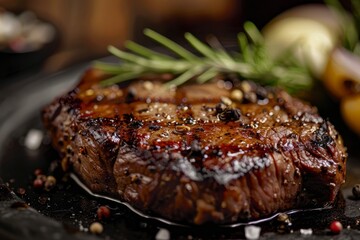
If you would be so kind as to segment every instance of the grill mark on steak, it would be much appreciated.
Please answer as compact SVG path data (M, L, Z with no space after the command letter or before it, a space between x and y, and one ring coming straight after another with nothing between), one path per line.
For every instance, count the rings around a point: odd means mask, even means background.
M54 102L44 109L43 116L44 124L52 135L53 144L64 160L92 191L110 195L130 203L137 208L172 220L198 224L207 222L226 223L263 217L278 211L311 206L324 206L333 202L344 179L346 152L341 139L331 124L320 117L314 108L277 89L267 89L251 83L247 93L248 100L243 102L229 101L230 91L214 83L184 86L176 90L168 90L159 82L153 82L152 89L145 88L142 81L135 81L129 85L123 85L100 88L97 84L102 77L90 70L75 89Z

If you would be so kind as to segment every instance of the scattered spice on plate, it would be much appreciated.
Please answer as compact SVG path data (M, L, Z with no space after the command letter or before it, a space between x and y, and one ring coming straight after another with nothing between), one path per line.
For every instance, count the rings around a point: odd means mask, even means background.
M90 225L89 229L91 233L96 234L100 234L102 233L104 229L102 224L98 222L94 222Z
M355 199L360 199L360 184L355 184L353 188L352 189L352 193Z
M329 227L329 228L331 232L331 233L335 234L339 234L343 229L343 227L340 221L334 220L336 221L331 222L330 226Z
M277 220L278 225L277 230L279 233L283 233L290 232L290 228L292 225L292 223L289 217L286 213L279 213L276 220Z
M277 217L277 221L281 223L283 223L289 221L289 216L285 213L279 213Z
M38 176L37 174L36 179L39 179L43 182L47 181L46 180L46 175L42 174L39 175Z
M171 239L170 237L170 233L167 229L161 228L160 228L155 237L156 240L167 240Z
M50 175L48 176L47 176L44 184L44 188L46 191L50 191L51 190L55 187L56 183L56 178Z
M29 149L30 150L36 150L40 148L44 135L42 131L37 129L30 129L25 138L24 143L25 147Z
M40 178L36 178L33 182L33 187L36 189L41 189L43 187L44 183Z
M97 210L97 216L99 220L102 220L107 219L111 216L111 212L109 208L106 206L100 206Z
M56 178L54 176L50 175L47 176L42 173L44 172L40 169L35 169L34 172L35 177L36 177L34 181L33 180L33 185L34 189L49 191L53 189L55 186L57 182Z
M300 229L300 234L303 235L312 235L313 231L310 227L309 229Z
M254 240L259 239L261 230L261 227L250 225L248 226L246 226L244 230L245 230L245 235L246 239L250 240Z

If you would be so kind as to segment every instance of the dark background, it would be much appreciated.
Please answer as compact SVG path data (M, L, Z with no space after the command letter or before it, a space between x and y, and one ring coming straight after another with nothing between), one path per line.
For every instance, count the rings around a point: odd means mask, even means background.
M76 63L90 60L108 55L106 48L109 44L122 47L125 40L131 39L146 45L153 45L142 35L142 31L146 26L181 42L184 31L190 31L201 39L210 34L217 36L224 44L231 44L236 42L236 34L240 31L245 20L251 20L260 28L277 15L285 10L298 5L312 3L324 3L319 0L274 0L270 1L260 0L223 0L219 1L205 0L108 0L104 1L90 0L0 0L0 11L10 11L17 14L29 10L33 12L41 19L54 25L57 31L56 40L52 47L35 56L28 54L12 61L16 64L22 61L32 62L32 66L8 73L6 76L0 74L0 78L14 79L14 75L23 74L27 70L49 72L55 72L68 67ZM0 60L8 64L12 56L5 55L0 52Z

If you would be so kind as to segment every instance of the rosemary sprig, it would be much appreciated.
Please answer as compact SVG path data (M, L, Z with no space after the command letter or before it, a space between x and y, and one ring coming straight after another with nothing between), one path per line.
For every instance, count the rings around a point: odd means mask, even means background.
M108 47L109 52L118 57L121 61L116 64L101 62L96 62L95 67L113 76L101 82L102 87L141 77L148 74L172 73L175 78L165 83L168 86L178 86L192 80L203 84L218 75L236 75L241 79L246 79L255 81L261 84L281 86L291 92L310 88L312 84L312 77L307 67L298 61L294 60L291 54L286 54L277 59L270 58L266 51L263 38L260 32L253 23L247 22L244 26L244 32L238 35L238 39L240 52L226 52L222 46L216 48L202 42L190 33L185 33L185 38L188 42L199 55L189 51L175 42L160 34L150 29L145 29L144 34L152 40L171 51L171 53L178 57L173 57L150 49L140 45L132 41L128 41L125 45L128 51L124 51L111 46Z

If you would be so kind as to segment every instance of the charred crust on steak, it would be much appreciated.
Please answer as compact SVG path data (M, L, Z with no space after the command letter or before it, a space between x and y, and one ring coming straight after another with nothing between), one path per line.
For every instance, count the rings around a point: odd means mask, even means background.
M167 89L161 80L152 82L139 80L124 84L101 88L98 83L105 76L89 69L75 89L55 100L43 110L43 123L52 136L53 144L70 169L94 192L108 195L129 203L139 210L172 220L195 224L212 223L229 223L266 217L277 212L297 208L328 206L332 204L345 178L347 153L340 137L332 124L318 115L316 108L292 97L282 90L260 86L248 81L237 84L231 83L231 90L216 82L199 85L187 85L174 89Z

